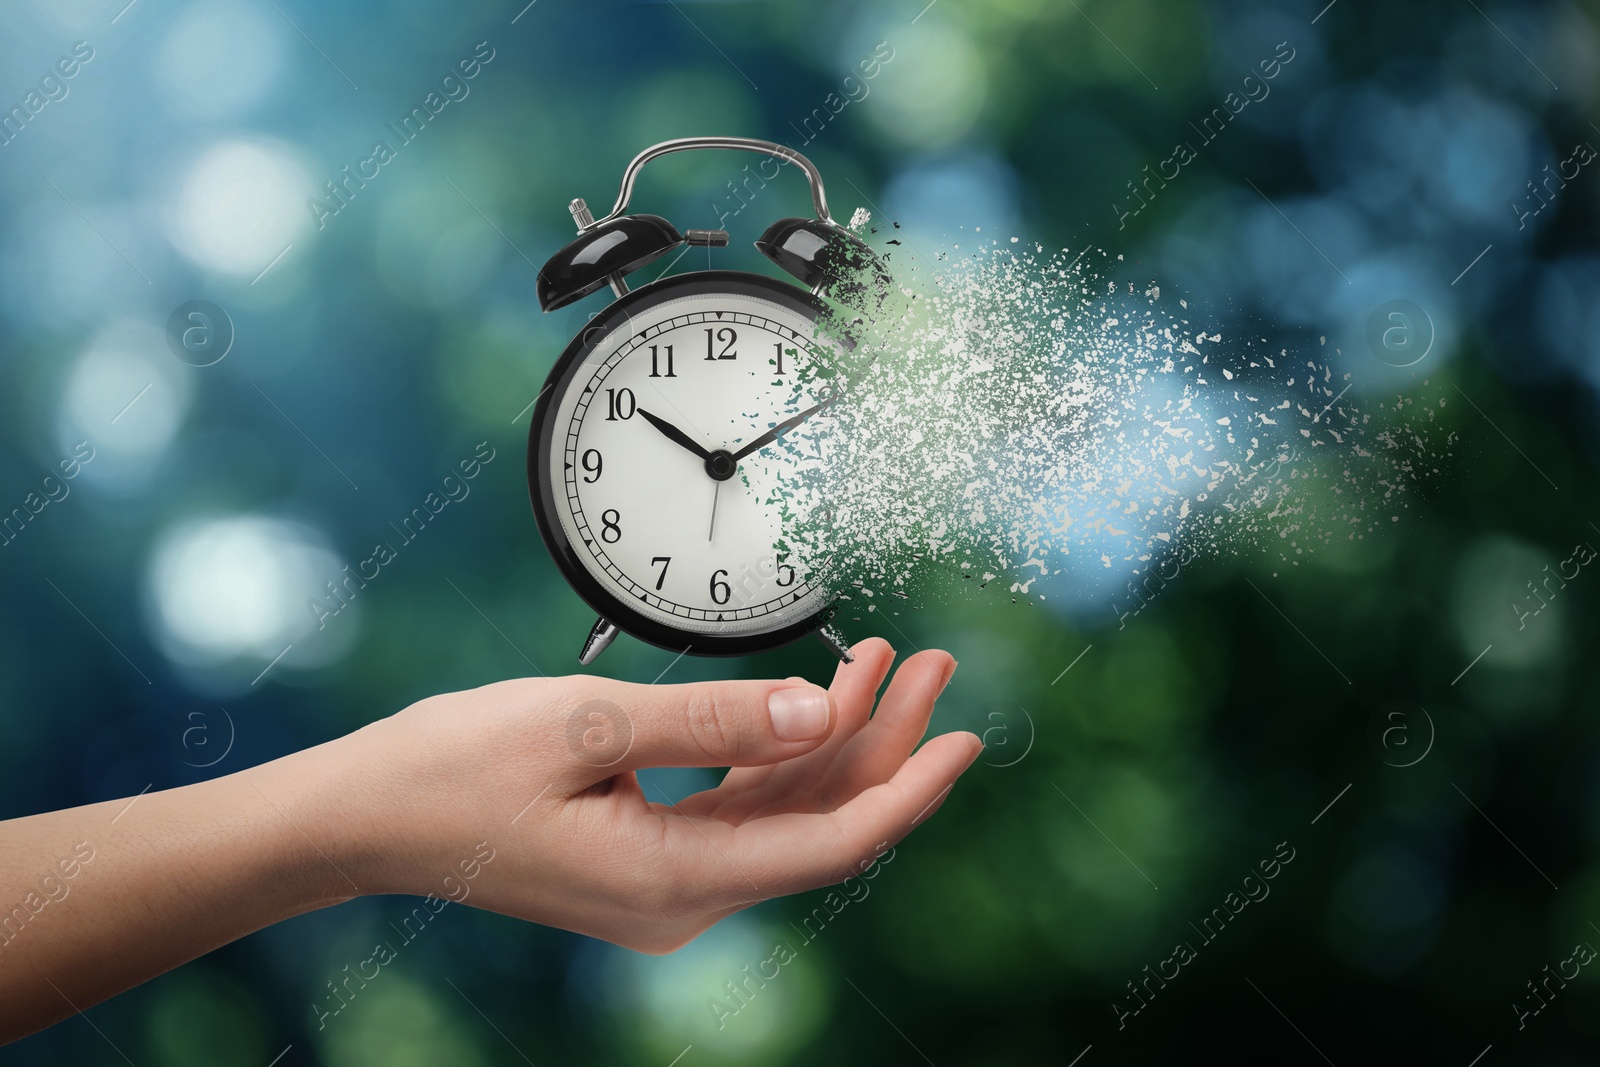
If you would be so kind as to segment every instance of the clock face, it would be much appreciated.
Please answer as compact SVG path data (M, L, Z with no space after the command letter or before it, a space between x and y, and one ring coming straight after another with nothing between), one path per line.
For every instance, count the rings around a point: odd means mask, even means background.
M776 426L814 409L819 400L805 384L807 369L830 351L814 331L813 310L801 294L751 276L749 284L715 284L705 275L690 275L641 290L598 317L577 343L576 362L561 374L535 433L535 462L546 464L545 526L559 525L568 568L581 567L579 589L603 615L655 642L709 652L732 637L743 651L761 645L760 636L805 629L828 605L812 579L813 567L786 542L784 524L795 521L792 478L819 453L829 414L825 407L767 441Z

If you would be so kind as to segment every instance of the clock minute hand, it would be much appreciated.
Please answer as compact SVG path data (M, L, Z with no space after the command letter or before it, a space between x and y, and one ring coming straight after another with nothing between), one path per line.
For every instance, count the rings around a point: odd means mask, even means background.
M779 436L802 423L820 411L832 405L838 397L836 393L827 399L775 426L766 433L755 439L733 455L734 461L739 461L762 448L776 441Z
M637 408L638 414L642 416L668 439L688 450L703 460L708 459L711 453L675 426L656 416L642 408Z

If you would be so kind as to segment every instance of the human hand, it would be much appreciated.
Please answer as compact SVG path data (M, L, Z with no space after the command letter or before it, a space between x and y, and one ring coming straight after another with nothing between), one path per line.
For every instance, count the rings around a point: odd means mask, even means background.
M343 879L363 892L440 893L441 879L490 845L493 862L471 864L470 904L654 953L674 951L723 917L763 900L843 881L936 810L983 747L972 733L942 734L915 751L956 662L944 651L920 652L902 663L873 716L873 702L895 656L887 642L873 638L855 647L855 662L840 666L829 691L798 679L645 686L583 676L505 682L430 698L304 756L343 764L314 771L329 781L362 782L360 790L344 789L321 825L333 840L330 858L344 856L329 883L337 894ZM661 766L732 766L722 784L673 804L645 796L633 771Z

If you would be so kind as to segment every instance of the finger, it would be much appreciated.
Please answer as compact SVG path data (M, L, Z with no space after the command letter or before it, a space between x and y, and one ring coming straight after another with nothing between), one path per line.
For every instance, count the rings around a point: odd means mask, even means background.
M854 661L838 665L831 690L840 720L825 744L803 757L770 767L732 770L725 781L697 804L696 811L713 812L720 818L736 823L761 807L799 792L808 792L814 784L824 779L841 749L868 723L876 694L892 664L895 650L882 638L869 638L852 647Z
M818 814L784 814L749 820L734 830L727 850L730 861L760 885L765 894L791 894L839 882L871 860L878 849L896 844L946 797L956 781L984 748L972 733L958 732L934 737L906 762L889 781L868 789L833 812Z
M780 762L814 750L828 738L838 718L829 691L801 680L702 682L664 686L606 682L596 690L627 734L625 746L611 739L618 751L601 770L607 774L650 767L683 766L753 766ZM579 716L585 705L581 705L571 714Z
M928 650L910 657L895 674L870 723L856 734L836 759L816 791L829 806L844 802L863 790L891 779L925 735L937 699L949 682L957 663L946 651Z

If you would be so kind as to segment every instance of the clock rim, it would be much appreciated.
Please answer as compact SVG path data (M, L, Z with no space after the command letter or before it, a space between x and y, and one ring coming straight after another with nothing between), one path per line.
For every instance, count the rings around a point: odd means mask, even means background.
M813 295L786 282L747 272L726 270L707 270L667 277L633 290L604 307L567 345L553 367L536 402L529 433L528 470L530 500L542 540L568 584L592 610L628 634L668 651L709 656L738 656L778 648L817 630L831 619L835 609L818 588L819 606L804 618L774 630L728 635L693 633L680 630L642 614L606 588L590 574L563 529L556 508L556 496L549 459L554 443L553 416L578 369L601 340L609 337L618 320L627 318L630 309L649 306L681 296L725 294L755 297L782 305L816 323L829 309Z

